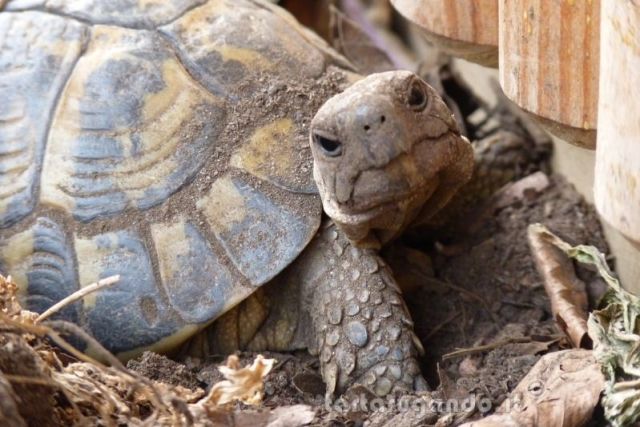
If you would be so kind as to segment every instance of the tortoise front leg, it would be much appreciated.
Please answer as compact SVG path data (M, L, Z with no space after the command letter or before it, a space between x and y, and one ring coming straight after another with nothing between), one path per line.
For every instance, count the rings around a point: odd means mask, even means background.
M374 251L355 247L332 224L323 228L309 250L316 252L314 266L323 272L305 285L303 297L311 319L310 325L316 341L310 348L319 354L322 374L327 386L327 396L341 394L354 385L363 385L381 397L395 391L427 390L428 386L422 376L416 358L422 347L413 330L413 323L391 271L385 263Z
M268 317L257 319L262 324L246 345L238 347L256 351L269 350L284 351L308 347L311 353L319 356L322 374L327 387L327 396L332 398L345 392L349 387L360 384L382 397L395 390L427 390L427 385L421 375L416 358L421 345L414 333L411 319L390 269L375 251L354 247L331 221L327 221L298 259L280 275L264 287L264 301L268 307ZM224 316L236 319L231 322L219 322L210 331L211 348L219 349L221 339L229 336L229 331L239 331L244 328L245 332L233 335L246 336L256 323L245 320L256 318L256 306L250 297L233 310L239 313Z

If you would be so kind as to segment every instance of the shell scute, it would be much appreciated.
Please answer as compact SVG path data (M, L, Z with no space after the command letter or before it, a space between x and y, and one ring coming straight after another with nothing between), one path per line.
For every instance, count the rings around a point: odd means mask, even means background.
M0 263L2 270L11 274L19 287L21 295L25 295L23 302L27 309L37 312L42 312L78 289L75 258L72 249L67 241L64 230L61 225L46 217L40 217L27 229L4 240L0 246ZM64 319L78 322L80 307L76 305L70 305L63 309L58 315Z
M10 11L28 10L36 8L67 16L97 24L106 24L137 28L145 28L150 29L176 19L190 9L207 1L205 0L86 0L81 1L73 0L9 0L5 8Z
M172 307L188 322L199 324L205 323L219 315L252 292L251 287L241 285L232 274L196 226L187 221L182 220L171 224L156 224L152 226L151 231L158 257L160 273L165 291Z
M83 222L110 216L132 207L144 209L160 204L196 175L213 151L225 114L223 102L204 90L189 76L170 49L156 33L97 26L87 52L79 61L63 94L52 125L44 161L41 200L45 204L65 209Z
M215 235L234 264L249 281L252 285L257 286L264 284L294 260L311 239L319 226L320 216L316 213L320 202L316 199L306 206L292 201L284 205L275 201L273 196L254 187L242 176L225 176L215 181L207 195L198 202L198 207L202 212ZM303 195L287 194L287 198L292 199L298 197L298 202L311 198Z
M88 239L75 237L75 247L79 263L79 282L84 285L118 274L121 278L118 283L97 293L86 296L83 301L87 318L85 326L97 340L114 353L126 352L136 348L154 345L164 337L172 335L182 327L182 323L168 306L157 285L148 251L143 241L137 233L130 231L117 231L98 235Z
M0 91L2 98L0 105L0 228L13 224L34 210L39 176L49 120L59 93L81 51L86 39L86 29L84 25L53 16L34 12L20 14L0 14Z

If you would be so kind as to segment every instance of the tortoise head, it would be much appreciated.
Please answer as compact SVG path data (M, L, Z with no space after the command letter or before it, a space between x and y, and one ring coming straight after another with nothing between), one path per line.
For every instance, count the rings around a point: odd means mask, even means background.
M424 221L441 209L458 189L470 178L473 168L473 151L469 142L461 135L452 113L434 89L413 73L406 71L392 71L368 76L327 101L319 110L311 123L310 140L314 161L314 177L320 193L324 209L351 241L360 246L378 246L395 237L418 218Z

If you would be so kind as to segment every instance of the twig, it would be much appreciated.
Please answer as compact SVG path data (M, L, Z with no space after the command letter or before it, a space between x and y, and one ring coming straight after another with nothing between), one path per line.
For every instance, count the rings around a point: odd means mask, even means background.
M529 343L535 341L530 337L512 337L484 345L468 348L460 349L443 355L441 359L445 360L470 354L478 353L491 350L510 344ZM550 335L551 340L546 341L552 343L558 341L564 338L564 335Z
M98 341L76 324L66 321L58 320L48 321L45 325L50 327L52 331L47 334L57 344L81 360L92 364L105 366L95 359L78 351L57 334L59 332L74 335L82 340L91 347L99 359L106 361L111 366L126 374L130 374L121 361L101 345Z
M505 305L510 305L518 308L533 309L537 308L537 306L533 304L514 301L506 299L504 299L500 302Z
M468 337L467 333L466 326L468 322L466 305L463 301L459 301L461 316L462 314L462 319L459 323L459 329L464 343L468 342Z
M26 384L39 385L46 386L59 389L60 385L52 380L44 378L38 377L31 377L22 375L4 374L3 375L9 382L14 383Z
M104 365L96 360L80 352L68 343L53 330L54 327L58 330L73 334L88 343L101 359L105 360L115 369L128 377L133 387L132 392L135 392L142 384L147 386L151 391L151 396L149 396L156 409L169 408L164 402L159 392L151 380L149 380L135 372L128 369L110 352L105 348L94 338L77 325L70 322L58 320L46 322L52 327L47 335L57 344L62 348L81 360L86 361L104 369Z
M505 345L516 343L528 343L533 340L529 337L513 337L507 339L498 341L484 345L468 348L460 349L443 355L441 359L445 360L470 354L478 353L495 349L501 347Z
M114 275L101 280L97 282L81 288L77 291L61 300L52 306L36 318L35 323L40 322L61 310L61 309L91 293L112 285L116 283L120 280L120 275Z
M614 384L613 386L613 390L616 391L620 391L632 389L638 389L640 386L640 379L635 379L637 380L632 380L619 382Z

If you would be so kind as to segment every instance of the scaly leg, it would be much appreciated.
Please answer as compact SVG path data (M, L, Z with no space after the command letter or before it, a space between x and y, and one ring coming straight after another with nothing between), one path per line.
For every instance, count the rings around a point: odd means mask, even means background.
M332 223L327 223L307 250L299 265L308 268L302 291L303 304L310 316L310 331L315 341L309 345L311 351L319 354L322 374L327 386L327 396L341 394L355 384L363 385L381 397L397 390L427 390L427 385L422 377L416 358L422 347L413 330L413 323L391 271L374 250L356 248L342 235Z

